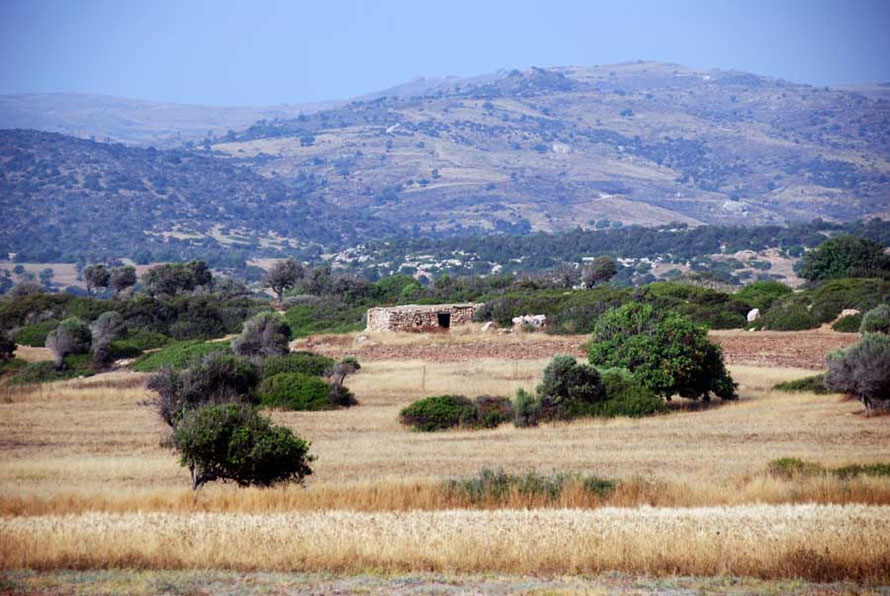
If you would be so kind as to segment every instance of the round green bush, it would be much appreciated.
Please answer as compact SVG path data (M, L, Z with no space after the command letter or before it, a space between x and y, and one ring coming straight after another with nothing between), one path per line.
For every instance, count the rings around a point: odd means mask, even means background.
M466 397L457 395L444 395L431 397L413 402L400 412L400 422L418 431L429 432L464 426L474 426L477 419L477 412L476 405Z
M847 316L840 319L832 325L832 329L838 332L855 333L859 331L862 321L862 315L850 315L852 316Z
M597 415L609 417L621 416L634 417L641 417L656 414L666 411L666 406L663 399L656 395L635 379L627 369L619 368L612 368L601 371L601 377L604 389L605 399L599 406Z
M47 335L55 329L59 324L59 320L47 320L22 327L15 332L14 338L17 344L33 347L44 347L46 341Z
M758 281L745 286L735 296L749 305L754 308L758 308L762 312L767 310L772 306L775 301L784 296L793 292L792 288L786 285L776 281Z
M806 307L799 305L790 305L786 307L781 306L770 310L758 322L761 327L772 330L781 331L797 331L801 330L814 329L820 327L820 321L808 311Z
M299 373L312 376L324 376L332 370L335 363L333 359L322 355L304 351L302 352L294 352L284 355L267 357L262 364L262 372L264 377L269 377L283 373Z
M260 387L260 399L262 405L270 407L278 407L289 410L310 411L331 409L335 407L330 398L331 392L331 386L319 377L298 373L280 373L264 379Z
M859 329L860 333L881 333L890 335L890 305L883 304L869 311L863 315L861 325Z
M175 429L172 442L180 454L180 463L190 469L194 490L200 488L204 483L217 480L232 481L241 486L257 485L266 486L284 482L302 483L305 476L313 474L309 465L315 458L309 454L309 443L293 434L289 428L272 425L270 420L260 415L255 408L238 404L219 404L206 406L187 411Z
M512 404L508 397L483 395L476 398L475 402L476 412L476 420L477 426L484 428L494 428L512 419L514 417Z

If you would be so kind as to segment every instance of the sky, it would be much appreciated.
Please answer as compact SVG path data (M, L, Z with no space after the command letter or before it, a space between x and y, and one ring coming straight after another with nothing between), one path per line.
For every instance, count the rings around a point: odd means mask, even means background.
M350 98L390 87L423 76L469 76L528 66L600 65L641 59L671 62L695 68L737 69L814 85L890 81L890 0L583 1L387 0L240 1L154 0L0 0L0 94L64 92L97 93L142 99L221 106L293 104Z

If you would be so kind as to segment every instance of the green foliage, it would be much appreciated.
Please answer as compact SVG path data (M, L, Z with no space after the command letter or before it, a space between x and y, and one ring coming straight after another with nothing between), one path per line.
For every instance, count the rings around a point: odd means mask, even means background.
M474 400L476 421L475 426L483 428L494 428L513 419L514 415L513 410L513 406L509 398L500 396L490 396L484 395L478 397Z
M363 306L349 307L335 301L321 300L314 300L295 305L287 309L285 316L290 325L292 338L298 338L320 333L345 333L361 330L363 326L363 318L367 309Z
M822 283L818 286L803 295L810 300L812 315L821 323L827 323L837 318L844 309L855 309L865 312L883 303L890 301L890 280L874 279L833 279Z
M28 363L24 360L17 358L5 358L7 359L0 358L0 376L1 376L7 373L14 373L28 366Z
M17 330L14 337L17 344L28 346L35 347L44 347L47 335L59 325L60 320L47 320L25 326Z
M665 412L667 408L663 399L655 394L634 378L628 370L619 368L611 368L601 371L601 376L605 397L592 412L593 416L610 417L622 416L636 418Z
M860 398L867 410L890 408L890 335L879 333L869 333L860 341L846 349L830 353L826 359L828 370L825 376L825 384L827 388Z
M832 326L832 330L839 332L852 333L858 332L861 326L863 317L860 313L856 315L850 315L839 319Z
M760 309L761 313L766 312L772 305L778 299L793 292L789 286L776 281L758 281L747 285L734 295L736 298L750 305L751 307Z
M570 419L589 414L595 410L597 403L603 400L605 396L599 373L596 369L586 364L578 363L573 356L559 355L553 358L544 371L542 380L536 390L542 404L541 416L548 419Z
M477 420L477 412L476 405L466 397L455 395L444 395L417 400L400 411L400 422L418 431L429 432L459 427L474 427Z
M12 385L22 385L53 382L75 378L91 376L95 374L90 365L91 359L88 353L64 356L62 367L58 366L53 362L45 361L30 364L20 368L8 382Z
M524 428L537 426L540 420L541 402L533 393L528 392L523 389L518 389L514 403L514 423L517 428Z
M128 331L126 338L116 340L112 343L121 350L127 350L139 352L158 349L168 346L174 341L171 338L160 333L150 331L142 329Z
M545 475L534 472L528 472L524 474L512 474L501 469L493 470L485 468L475 477L464 479L452 479L445 482L444 487L449 495L467 501L472 504L505 502L514 492L526 497L544 498L549 501L558 500L570 482L578 483L585 492L597 497L606 498L616 489L616 482L596 476L560 473Z
M138 372L154 372L164 367L168 367L177 370L184 369L193 363L212 353L229 353L231 349L227 342L215 342L185 341L171 343L158 351L145 354L132 364L132 369Z
M884 254L882 245L874 241L849 235L845 235L829 239L816 249L806 254L801 263L800 276L810 281L834 278L870 277L890 277L890 257Z
M263 279L264 286L273 290L277 296L278 300L281 301L286 290L293 288L296 284L305 274L303 266L292 259L287 259L273 264L266 273Z
M17 348L16 342L9 338L4 332L0 331L0 362L5 362L11 360Z
M834 468L826 467L817 463L809 462L793 457L787 457L770 461L767 467L768 474L779 478L790 479L801 476L806 477L831 475L841 479L849 479L857 476L890 477L890 463L860 464L847 465Z
M51 350L57 367L64 367L64 358L69 355L83 354L89 351L91 343L91 331L84 321L76 317L70 317L60 322L58 326L47 335L45 346Z
M266 378L283 373L299 373L312 376L325 376L331 372L335 363L333 359L322 355L304 351L293 352L280 356L272 356L266 359L261 363L262 375Z
M212 403L237 402L255 402L253 392L259 381L259 376L256 370L251 364L232 355L220 353L211 353L185 370L177 370L166 366L149 378L147 386L158 394L155 403L159 415L170 426L175 426L186 410Z
M867 312L863 316L859 332L864 334L867 333L881 333L890 335L890 305L882 304Z
M761 328L779 331L797 331L818 328L821 324L819 320L804 306L798 303L789 303L787 304L780 304L774 307L759 319L755 324Z
M287 354L289 349L288 342L291 332L289 324L280 314L271 312L262 312L245 322L242 332L232 343L232 348L235 354L246 357L262 358Z
M189 468L192 474L193 488L197 489L207 482L218 480L235 482L240 486L266 486L286 482L303 482L305 476L313 474L309 464L315 459L309 453L309 443L293 434L289 428L273 425L269 419L262 416L254 408L236 404L203 406L186 412L174 430L173 443L180 455L181 465Z
M658 312L649 304L628 304L620 308L609 311L598 320L588 349L589 360L592 365L602 367L616 367L628 369L638 381L655 393L669 399L676 394L688 398L709 400L712 393L723 399L735 399L735 385L724 365L721 348L707 340L706 328L694 324L687 318L671 313Z
M179 293L192 291L199 287L208 286L212 283L212 274L204 261L194 260L186 263L170 263L151 267L142 277L142 283L146 291L151 295L174 296Z
M824 375L820 374L775 384L772 389L785 392L811 392L817 394L829 394L832 392L825 386Z
M320 378L301 373L283 372L264 378L260 387L260 402L263 406L280 408L288 410L309 411L334 409L337 405L332 400L332 386Z

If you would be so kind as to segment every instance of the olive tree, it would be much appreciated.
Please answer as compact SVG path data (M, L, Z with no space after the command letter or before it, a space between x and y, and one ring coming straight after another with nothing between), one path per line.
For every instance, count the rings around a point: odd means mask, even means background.
M64 358L69 355L78 354L84 354L89 351L91 342L91 333L89 327L80 318L73 317L64 320L53 330L48 333L45 343L46 347L52 352L54 361L57 368L64 368Z
M91 294L98 288L107 288L110 280L110 273L103 263L86 267L83 272L84 281L85 281L88 293Z
M279 261L272 265L265 275L263 280L264 286L270 288L276 295L279 302L283 299L283 295L285 291L295 286L305 275L304 267L291 258L283 261Z
M286 354L290 351L288 343L291 331L289 324L280 314L269 312L262 312L245 322L242 333L232 341L232 347L235 354L242 356L256 358Z
M596 257L591 263L586 265L582 271L581 279L586 287L593 287L599 283L607 282L617 274L617 266L614 260L607 256Z
M868 333L863 339L847 349L830 353L826 359L828 370L823 381L828 389L848 394L862 401L866 408L866 412L870 413L874 410L890 410L890 336L882 333Z
M136 269L132 266L127 265L121 267L115 268L110 271L110 278L109 283L114 292L115 298L124 290L135 285L137 281Z
M309 442L295 435L289 428L273 425L269 419L259 414L256 408L243 404L227 404L207 405L186 411L175 428L173 435L173 445L180 455L180 464L190 470L193 490L201 488L205 483L218 480L234 482L240 486L267 486L287 482L303 483L305 477L313 473L309 464L315 459L309 452Z
M123 317L120 313L113 311L109 311L101 314L90 326L92 342L92 348L95 364L101 367L107 366L111 361L113 357L110 344L114 339L118 339L126 336L127 330Z

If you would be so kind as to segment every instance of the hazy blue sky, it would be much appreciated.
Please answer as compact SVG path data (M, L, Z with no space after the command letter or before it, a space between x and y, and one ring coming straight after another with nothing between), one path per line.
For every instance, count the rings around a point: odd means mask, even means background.
M0 93L75 91L182 102L227 105L295 103L350 97L391 86L419 76L475 75L506 67L601 64L639 59L670 61L693 67L735 68L813 84L890 81L890 0L755 0L688 2L650 1L506 1L420 0L371 2L324 0L301 2L150 0L0 0L0 49L5 63L0 71Z

